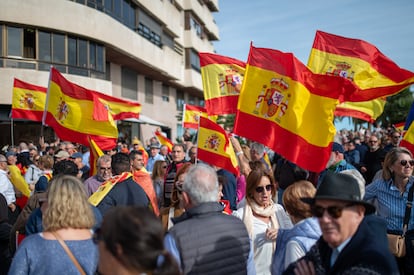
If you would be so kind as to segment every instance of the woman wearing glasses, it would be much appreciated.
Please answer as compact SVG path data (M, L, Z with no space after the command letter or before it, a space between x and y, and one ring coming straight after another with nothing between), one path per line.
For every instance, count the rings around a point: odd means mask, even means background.
M276 246L276 240L279 228L292 228L292 222L280 204L274 204L272 199L275 194L275 184L272 174L268 172L264 166L254 162L253 168L246 180L246 202L244 206L233 212L233 215L241 219L245 224L253 245L255 267L257 274L271 274L271 267L272 259Z
M377 215L384 218L387 223L387 230L389 234L400 235L403 233L403 228L404 218L406 211L406 207L409 194L409 190L413 187L414 182L413 171L414 162L412 154L409 150L403 147L396 147L388 152L384 160L382 178L375 181L367 186L364 199L377 204ZM406 257L397 258L398 265L403 274L410 274L414 273L414 252L411 246L407 246ZM414 230L414 213L410 213L410 217L408 220L408 225L407 232L413 234Z
M152 172L151 177L153 183L154 189L156 193L158 204L159 209L161 209L162 204L163 206L163 200L162 202L164 190L164 181L167 169L167 162L163 160L157 160L154 164Z
M182 198L182 186L185 177L192 164L188 162L189 163L184 163L178 171L176 175L174 180L174 184L172 188L171 202L169 207L164 207L166 208L161 209L161 218L163 227L166 232L173 226L171 219L179 216L185 211Z

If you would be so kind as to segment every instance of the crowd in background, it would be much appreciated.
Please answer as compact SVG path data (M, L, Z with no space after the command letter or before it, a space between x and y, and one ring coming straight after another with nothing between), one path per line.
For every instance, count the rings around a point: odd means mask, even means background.
M340 130L335 137L330 158L324 171L317 173L304 170L257 142L242 143L233 136L231 140L238 160L241 174L235 175L219 167L204 163L197 159L197 147L188 135L183 138L183 143L176 143L170 152L167 146L161 146L155 136L143 142L134 137L129 144L121 139L113 150L106 151L96 160L96 167L89 167L90 151L86 146L58 140L46 143L41 137L38 143L22 142L15 146L4 146L0 159L0 253L2 257L0 274L31 274L55 274L67 270L78 271L84 274L117 274L122 271L158 274L203 273L226 274L279 274L296 271L295 275L310 269L299 260L312 252L312 247L324 239L332 249L325 226L335 226L336 234L348 236L339 245L346 246L356 233L346 235L340 216L334 213L333 206L326 207L327 212L316 212L315 205L321 202L320 188L344 178L331 178L331 173L345 175L345 180L355 182L353 205L365 205L363 199L377 206L376 214L384 219L383 230L376 230L384 242L376 248L386 247L386 234L400 234L403 229L405 209L409 191L414 182L412 175L414 162L410 151L398 146L403 134L397 129L391 127L356 130ZM396 258L398 270L393 267L394 262L389 263L386 273L373 266L366 267L375 274L410 274L414 260L407 246L407 256ZM335 269L339 273L352 270L353 262L349 267L329 265L316 261L320 266L319 275ZM367 213L356 207L360 219L355 228L364 225ZM49 257L66 258L60 266L48 261ZM407 220L406 232L414 231L414 217ZM328 197L332 201L347 201L340 197ZM51 247L47 251L38 249L42 244ZM305 197L316 200L302 202ZM145 249L147 255L143 256L141 249Z

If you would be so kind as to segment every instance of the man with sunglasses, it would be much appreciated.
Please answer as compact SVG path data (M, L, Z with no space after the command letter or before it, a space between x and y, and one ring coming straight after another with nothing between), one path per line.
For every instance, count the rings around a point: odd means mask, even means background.
M92 176L85 180L84 184L87 192L88 197L92 195L99 187L101 185L112 177L111 159L110 155L105 154L99 157L96 162L96 174Z
M312 213L318 220L322 232L322 236L304 257L289 266L283 274L294 274L298 275L313 274L399 274L395 260L388 248L385 222L373 215L368 215L375 212L375 207L362 199L357 181L353 176L341 173L334 173L329 170L318 188L314 198L301 198L304 202L310 204Z

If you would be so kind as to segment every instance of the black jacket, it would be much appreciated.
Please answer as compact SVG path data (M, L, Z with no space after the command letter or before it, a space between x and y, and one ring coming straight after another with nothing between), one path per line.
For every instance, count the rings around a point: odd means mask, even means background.
M383 275L399 274L398 268L394 256L390 253L386 236L386 225L384 221L373 215L365 217L358 228L356 232L349 242L339 254L333 266L330 268L330 261L332 250L322 237L316 243L304 257L307 261L312 261L315 267L316 274L347 274L351 275L366 274L385 274ZM291 264L283 274L285 275L294 274L294 269L297 262Z

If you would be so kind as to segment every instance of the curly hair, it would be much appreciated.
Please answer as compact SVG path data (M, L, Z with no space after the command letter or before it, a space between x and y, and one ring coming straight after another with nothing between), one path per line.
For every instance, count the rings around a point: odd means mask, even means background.
M65 228L86 229L91 229L95 223L95 219L91 205L90 205L82 182L74 176L68 175L60 175L53 178L49 184L48 189L48 207L45 212L43 218L43 223L44 231L54 231Z

